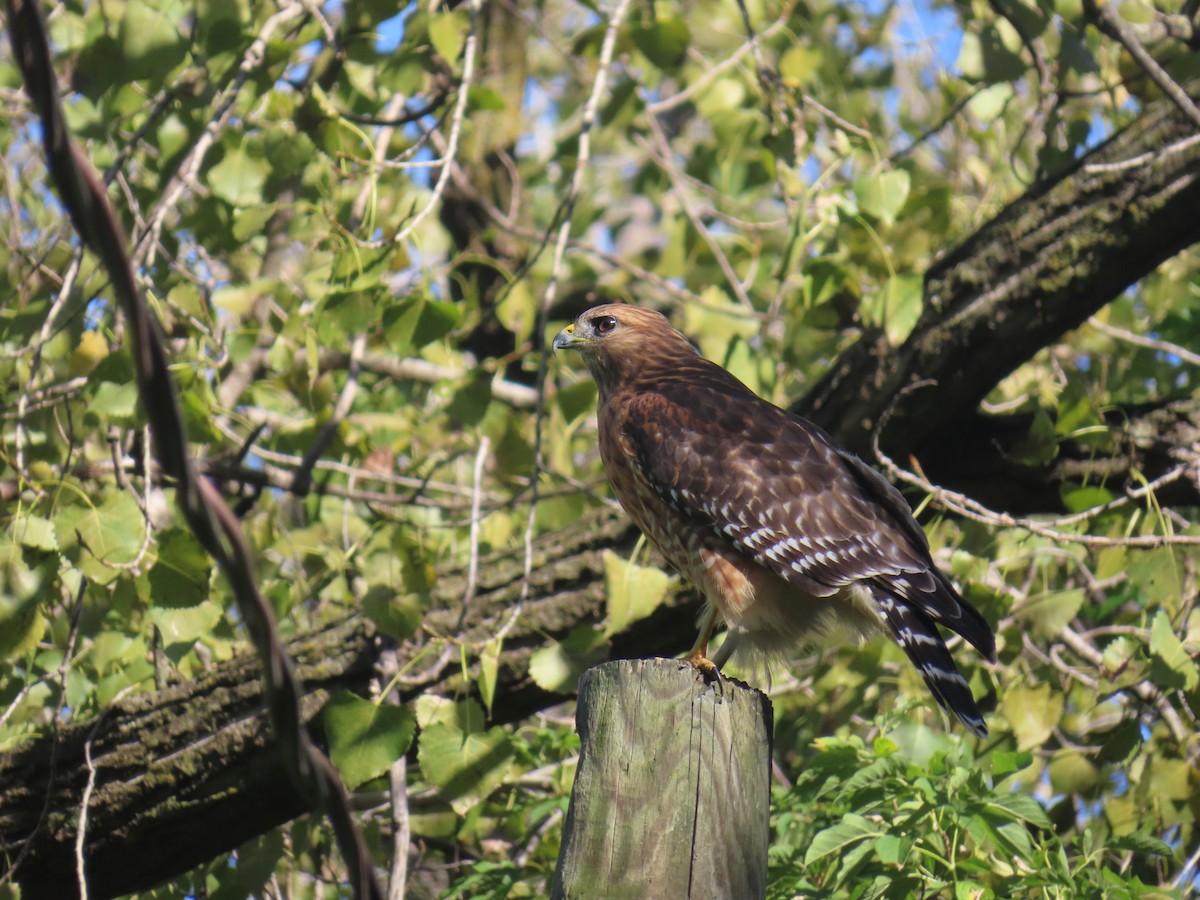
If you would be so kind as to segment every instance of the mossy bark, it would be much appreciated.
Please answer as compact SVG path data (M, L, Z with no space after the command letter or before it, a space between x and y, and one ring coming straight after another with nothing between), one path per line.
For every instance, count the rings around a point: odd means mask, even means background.
M922 379L934 379L937 386L912 392L900 402L883 436L884 446L920 453L946 441L948 428L974 415L978 403L1008 373L1085 320L1176 253L1200 240L1200 143L1193 140L1196 125L1165 98L1152 103L1134 122L1052 181L1033 187L951 252L935 262L926 273L923 312L913 331L899 347L893 347L883 333L869 333L849 349L794 407L860 454L869 455L872 435L881 417L904 387ZM1190 96L1200 97L1200 80L1188 85Z

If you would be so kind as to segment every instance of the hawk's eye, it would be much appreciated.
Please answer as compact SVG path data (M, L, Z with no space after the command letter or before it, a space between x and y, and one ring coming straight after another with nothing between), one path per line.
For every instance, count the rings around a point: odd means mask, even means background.
M603 336L609 334L614 331L618 323L616 317L606 315L594 318L591 323L596 334Z

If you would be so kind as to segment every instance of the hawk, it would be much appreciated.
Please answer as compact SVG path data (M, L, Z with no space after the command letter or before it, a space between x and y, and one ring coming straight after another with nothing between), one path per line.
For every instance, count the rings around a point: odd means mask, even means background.
M838 445L821 428L758 397L730 373L707 359L659 313L620 303L591 308L555 336L554 350L578 350L598 386L599 449L611 487L625 510L671 565L705 596L699 637L687 659L703 671L715 674L735 649L777 654L839 625L865 636L886 628L905 651L940 705L982 738L988 732L983 716L943 642L938 624L958 633L990 660L995 656L994 632L978 611L965 602L931 557L928 542L902 494L878 472ZM725 645L709 661L708 643L719 618L730 628Z

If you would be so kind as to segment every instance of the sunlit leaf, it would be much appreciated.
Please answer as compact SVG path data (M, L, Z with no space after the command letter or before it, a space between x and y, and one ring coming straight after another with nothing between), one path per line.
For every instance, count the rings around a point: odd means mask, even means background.
M843 853L857 842L875 837L883 831L883 825L869 820L859 815L847 813L838 824L820 832L814 837L805 854L804 863L807 867L833 853Z
M418 744L418 756L424 777L438 789L438 793L461 815L491 794L502 782L512 762L513 750L510 737L502 728L492 728L485 732L467 734L449 724L437 722L422 730Z
M605 577L608 615L603 635L608 637L623 631L633 623L649 615L661 602L671 581L671 576L659 569L635 564L606 549L604 553Z
M1043 745L1060 721L1064 706L1063 697L1048 684L1042 684L1035 687L1011 687L1002 694L1001 709L1011 725L1020 749L1027 750Z
M411 712L403 707L386 704L377 705L344 690L330 698L324 710L325 729L330 743L330 758L351 790L384 774L409 748L417 727Z
M854 191L860 210L887 225L892 224L908 198L911 182L909 173L902 169L894 169L860 176L854 180Z
M214 194L236 207L249 207L262 203L262 190L271 167L268 161L251 155L243 146L225 152L224 158L207 172L206 181Z
M1156 668L1158 675L1156 679L1160 684L1169 683L1189 691L1193 690L1200 681L1200 670L1175 633L1166 611L1160 610L1155 614L1151 627L1149 649L1156 662L1161 664L1161 668Z

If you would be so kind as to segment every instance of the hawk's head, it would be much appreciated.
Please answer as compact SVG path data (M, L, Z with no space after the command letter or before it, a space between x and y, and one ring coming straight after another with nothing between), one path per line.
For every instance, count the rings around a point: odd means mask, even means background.
M553 343L554 350L571 349L579 351L590 371L602 390L612 386L613 382L639 374L649 365L667 363L678 356L694 357L698 354L691 343L658 312L630 305L617 303L600 305L587 310L572 323L558 333Z

